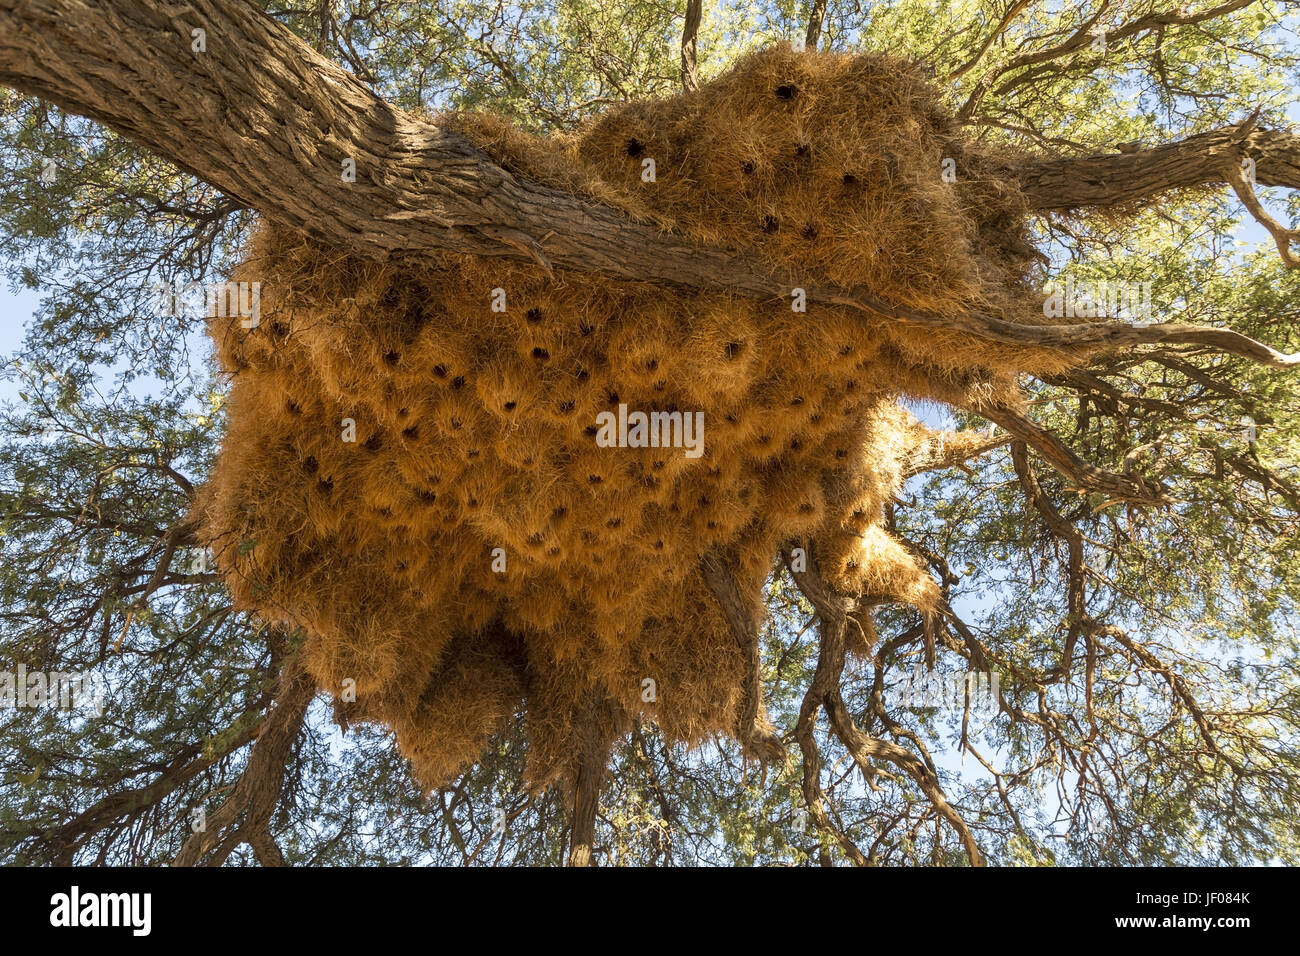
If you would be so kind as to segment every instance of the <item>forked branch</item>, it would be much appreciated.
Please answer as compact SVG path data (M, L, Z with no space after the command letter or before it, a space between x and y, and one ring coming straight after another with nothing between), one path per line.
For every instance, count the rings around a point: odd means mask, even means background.
M967 824L947 800L934 770L924 761L900 745L870 736L856 726L842 698L841 681L847 655L846 634L850 614L856 607L856 599L837 593L827 585L818 571L812 543L805 547L804 570L795 570L796 565L787 554L786 562L796 583L818 614L820 643L817 667L803 702L796 736L802 744L811 737L818 708L824 706L832 729L870 785L875 772L871 760L883 760L893 764L913 779L937 812L957 833L972 865L983 866L983 858ZM805 749L805 796L819 793L819 787L809 787L809 771L819 772ZM809 810L820 823L817 809L810 805Z

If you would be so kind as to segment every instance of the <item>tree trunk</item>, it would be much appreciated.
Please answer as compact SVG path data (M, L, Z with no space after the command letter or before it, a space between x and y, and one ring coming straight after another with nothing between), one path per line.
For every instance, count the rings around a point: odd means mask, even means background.
M827 6L827 0L813 0L810 12L808 25L805 35L805 49L811 51L816 50L819 42L824 23Z
M687 0L687 8L685 13L681 49L681 62L682 84L685 92L693 92L699 88L698 60L697 52L698 32L702 17L702 0Z
M606 771L607 751L600 748L584 748L577 770L573 791L573 809L568 866L585 867L594 865L592 857L596 821L602 784Z

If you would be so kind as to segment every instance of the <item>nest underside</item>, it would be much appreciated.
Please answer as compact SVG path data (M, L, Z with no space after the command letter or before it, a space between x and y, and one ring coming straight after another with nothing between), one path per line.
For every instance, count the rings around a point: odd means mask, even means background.
M562 272L552 278L535 266L446 254L370 263L269 224L260 230L234 278L261 284L259 322L233 316L211 322L220 362L231 378L228 435L197 507L202 531L240 607L306 634L301 656L322 689L348 698L343 715L388 725L425 786L444 784L477 758L491 733L522 710L527 718L530 780L541 785L567 770L592 734L608 742L647 717L670 739L690 743L738 729L748 657L699 571L706 556L721 556L752 619L761 621L764 585L782 546L811 541L824 579L839 591L933 609L938 589L922 567L882 526L882 507L901 487L906 456L932 435L897 404L901 395L958 403L1017 401L1016 374L1065 367L1061 354L894 322L812 300L799 312L784 289L767 302ZM489 117L443 117L513 173L574 191L694 240L750 251L775 269L797 270L811 285L869 289L888 302L934 312L977 310L1021 322L1044 321L1032 287L1023 202L994 159L965 144L916 68L888 58L764 51L694 94L618 107L567 138L538 140ZM653 418L657 447L635 430L636 412Z

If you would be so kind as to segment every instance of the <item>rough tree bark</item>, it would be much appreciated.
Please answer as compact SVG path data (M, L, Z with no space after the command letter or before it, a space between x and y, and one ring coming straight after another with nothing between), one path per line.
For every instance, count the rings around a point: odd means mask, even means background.
M253 6L226 0L0 0L0 82L102 122L274 220L366 257L379 258L441 250L516 259L630 280L736 292L764 299L782 298L796 284L812 298L899 321L969 332L996 341L1064 348L1169 343L1199 343L1279 367L1300 362L1229 330L1173 325L1134 327L1121 322L1043 328L977 314L937 315L892 305L869 290L820 287L792 275L778 275L737 251L696 244L621 217L617 212L511 174L460 137L386 104L350 74L320 55ZM1023 177L1031 196L1055 209L1060 202L1110 204L1186 185L1224 182L1228 131L1157 151L1092 158L1027 160ZM1231 146L1254 159L1259 183L1300 187L1300 136L1260 131ZM356 182L342 181L342 162L356 162Z
M805 49L811 51L816 49L819 42L824 23L827 6L827 0L813 0L809 16L809 20L805 35Z
M1027 159L1013 170L1032 208L1041 212L1114 207L1148 200L1172 189L1231 183L1230 170L1238 170L1244 158L1255 160L1255 180L1259 185L1300 188L1300 138L1290 132L1256 129L1252 118L1235 125L1195 135L1179 141L1133 152L1064 159L1047 157Z
M699 89L698 59L697 52L698 33L702 17L702 0L688 0L685 14L681 47L681 61L682 83L685 91L691 92Z
M593 695L579 719L574 759L569 782L569 793L571 812L570 838L567 865L573 867L588 867L594 865L594 845L596 820L598 813L600 796L607 770L611 745L602 732L601 710L605 703Z
M568 865L574 867L588 867L593 865L593 849L595 826L601 786L606 770L606 758L600 755L588 754L584 758L578 770L574 790L570 849Z

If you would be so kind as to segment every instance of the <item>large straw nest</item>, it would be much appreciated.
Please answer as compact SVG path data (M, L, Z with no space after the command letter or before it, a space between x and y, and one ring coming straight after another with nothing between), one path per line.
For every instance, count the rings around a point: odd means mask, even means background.
M343 713L390 726L425 786L441 785L476 758L491 732L522 709L529 723L531 780L540 786L564 771L592 732L610 741L641 717L654 719L669 738L690 743L737 729L746 660L698 569L706 553L729 555L742 597L760 617L764 581L782 544L808 538L834 587L932 609L937 588L915 559L882 528L882 506L901 486L901 461L930 434L896 404L901 394L948 401L1016 400L1015 374L1064 367L1062 355L913 327L815 301L799 314L782 288L767 302L569 273L550 278L532 266L443 254L375 264L266 225L233 279L261 282L261 325L246 330L238 317L212 321L219 360L231 377L229 432L198 506L202 530L240 606L305 632L304 660L322 689L338 695L354 680L358 697ZM488 117L443 116L516 174L567 188L694 239L747 251L815 286L865 287L894 304L938 312L978 309L1018 321L1044 321L1031 287L1024 207L1014 184L995 178L996 164L965 143L916 68L887 57L799 54L777 48L752 55L695 94L617 107L568 138L537 140ZM597 415L623 405L634 411L704 413L703 454L690 458L683 448L599 448ZM942 180L943 159L956 160L957 182ZM492 311L493 289L505 289L506 311ZM655 160L655 182L642 182L644 159ZM355 421L355 442L343 441L345 418Z

